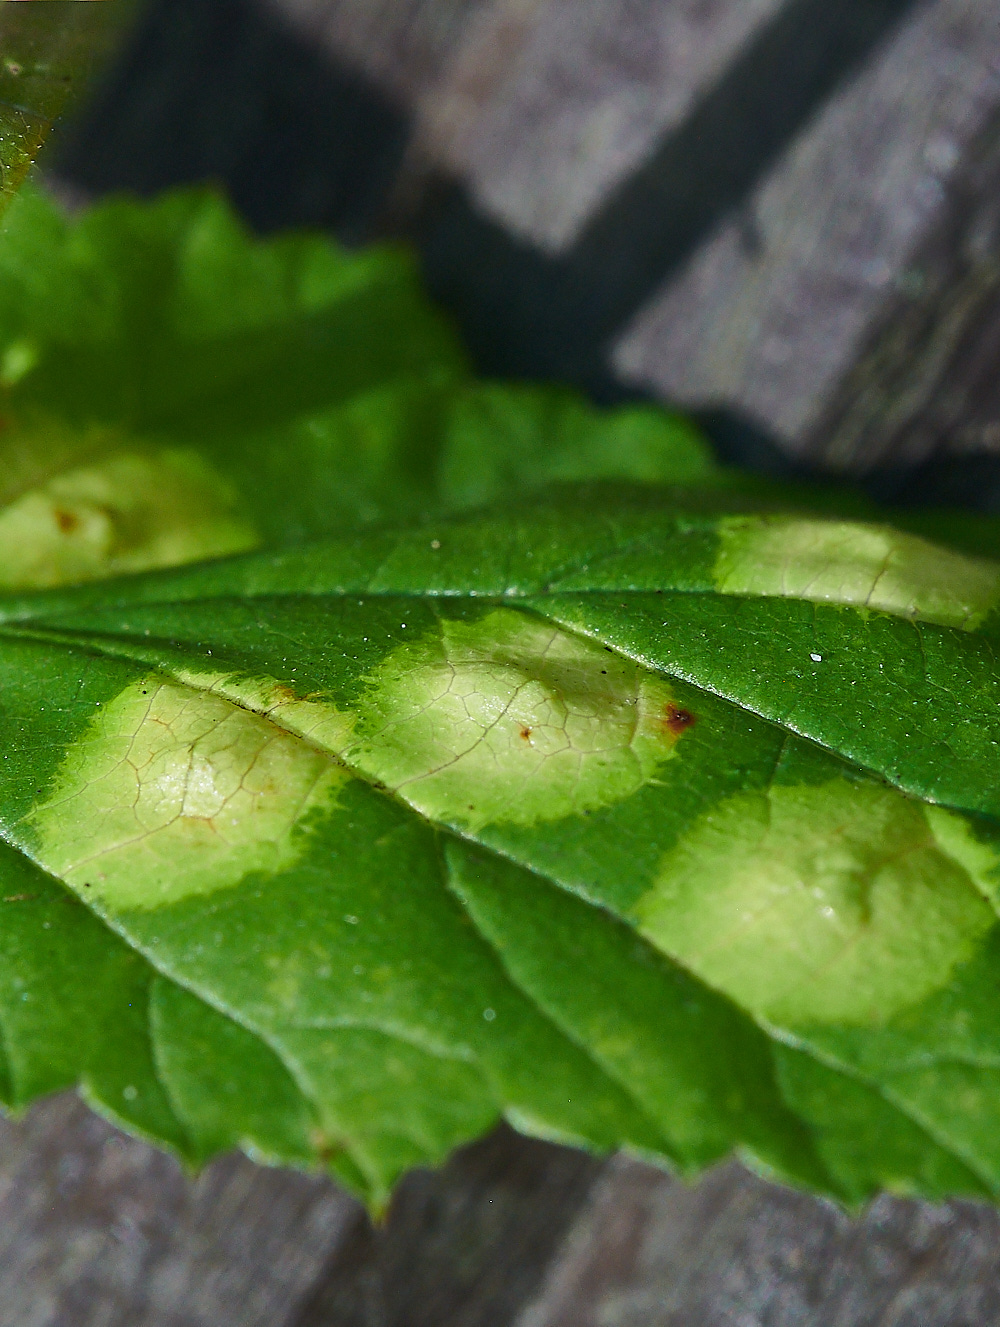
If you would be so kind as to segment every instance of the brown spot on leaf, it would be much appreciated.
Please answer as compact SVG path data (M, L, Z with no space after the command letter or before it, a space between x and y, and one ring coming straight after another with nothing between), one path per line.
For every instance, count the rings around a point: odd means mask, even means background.
M344 1156L347 1152L346 1144L318 1129L313 1129L310 1133L310 1141L316 1152L317 1156L321 1163L329 1166L339 1157Z
M286 684L281 683L276 685L272 688L271 695L272 704L275 706L282 704L292 703L300 699L293 688Z
M673 737L678 738L698 721L696 716L686 709L678 707L668 702L664 708L663 724Z
M530 741L532 734L532 729L526 726L522 726L519 734L522 740L526 741Z
M76 531L80 524L78 516L74 513L63 509L57 508L54 513L56 523L61 533L66 534L70 534Z

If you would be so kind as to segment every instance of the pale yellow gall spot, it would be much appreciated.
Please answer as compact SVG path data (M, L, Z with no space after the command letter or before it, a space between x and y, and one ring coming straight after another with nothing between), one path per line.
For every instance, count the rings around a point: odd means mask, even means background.
M744 596L775 596L867 607L904 617L973 631L1000 602L1000 566L988 560L966 556L889 527L783 516L727 517L720 522L720 547L715 570L715 583L720 593Z
M31 814L40 863L85 897L113 910L150 908L235 885L250 872L275 873L294 865L306 842L311 814L332 805L347 774L328 754L218 695L196 690L158 675L129 687L92 721L89 731L69 750L48 799Z
M168 566L250 550L260 544L256 531L236 510L234 491L195 453L180 449L122 450L61 471L15 497L0 512L0 589L43 588Z
M289 684L269 676L248 677L238 674L214 674L181 669L172 673L176 680L194 689L222 697L269 720L282 729L306 740L312 745L337 756L344 752L356 723L356 716L339 710L328 701L319 696L300 696Z
M986 849L970 847L954 814L926 807L890 789L838 781L818 787L777 787L766 793L737 795L705 814L665 858L656 884L635 909L642 930L655 945L760 1017L790 1027L829 1022L860 1024L879 1023L945 985L957 965L968 958L996 920L977 878L987 866Z
M385 786L431 819L477 827L496 821L527 824L595 810L626 798L648 783L698 717L676 702L668 683L608 651L523 613L501 608L474 623L452 621L388 654L350 714L320 695L302 695L278 678L184 670L135 683L102 709L68 751L48 797L30 816L39 862L82 895L112 911L155 907L236 884L250 873L272 874L293 865L302 851L314 813L332 805L349 769Z
M343 753L350 766L390 789L428 818L477 830L490 823L532 824L596 810L625 799L649 783L696 717L676 704L668 682L593 643L515 610L499 609L474 622L444 620L437 631L393 651L379 667L359 707L356 734Z

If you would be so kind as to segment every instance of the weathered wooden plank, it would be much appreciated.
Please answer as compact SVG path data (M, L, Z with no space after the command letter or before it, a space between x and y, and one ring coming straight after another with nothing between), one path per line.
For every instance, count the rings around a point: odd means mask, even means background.
M438 97L447 110L438 114L430 132L441 163L460 176L482 211L550 254L567 249L600 204L643 162L661 140L682 125L701 96L716 83L745 46L779 11L786 0L673 0L549 0L532 8L533 25L523 24L517 45L497 41L498 29L511 26L510 3L494 5L491 24L482 18L439 81Z
M68 1094L42 1102L20 1121L0 1119L0 1322L6 1327L277 1327L291 1323L299 1305L358 1212L356 1204L325 1179L258 1167L238 1155L222 1157L196 1178L186 1174L173 1158L117 1131Z
M408 41L388 41L396 87L407 87L419 143L459 177L484 214L506 225L506 233L482 224L454 196L419 228L434 288L456 311L487 370L568 377L602 392L606 342L721 215L729 213L833 83L908 8L905 0L831 7L804 0L699 3L616 0L613 5L564 0L495 0L491 6L461 6L450 49L425 39L441 7L432 0L414 0L400 7ZM350 23L351 0L271 0L310 19L331 50L372 70L385 57L372 28ZM694 405L726 403L748 415L753 412L712 392ZM645 366L641 378L663 392L662 371ZM433 44L436 61L420 57Z
M759 1327L981 1327L1000 1320L1000 1218L993 1209L962 1203L935 1206L883 1197L855 1222L829 1204L764 1182L733 1163L720 1167L691 1188L633 1161L621 1159L609 1166L568 1238L537 1299L516 1319L516 1327Z
M130 44L96 101L71 131L56 158L57 172L73 187L92 196L120 188L147 195L181 183L210 180L223 183L250 223L262 231L293 225L334 227L348 240L368 237L400 166L409 135L404 115L361 75L332 67L329 58L255 0L159 0L147 5Z
M508 328L490 311L494 337L522 343L536 329L538 346L602 340L665 273L667 285L619 344L614 361L623 377L696 409L721 407L747 419L798 457L854 470L922 459L943 449L1000 450L1000 410L991 366L1000 343L1000 224L996 216L1000 103L996 0L925 0L768 170L767 155L800 114L789 50L803 69L850 42L852 4L833 18L811 13L809 2L640 0L415 0L396 6L394 20L357 22L354 0L271 0L309 19L330 49L394 86L415 116L420 149L461 179L477 206L512 235L564 260L551 269L497 251L496 238L463 228L468 270L438 282L445 295L477 268L504 265ZM583 359L596 346L570 345L538 369L595 382ZM703 227L722 220L679 276L675 271ZM523 371L516 352L486 354L490 368ZM755 77L773 109L762 116L752 94ZM517 271L543 298L517 297ZM450 216L447 241L434 250L461 251Z
M1000 4L995 0L926 0L850 85L842 89L751 196L741 214L728 219L644 312L616 351L620 372L688 406L721 405L748 416L798 454L844 467L920 459L947 441L997 446L998 401L983 390L982 365L995 351L1000 290L1000 224L996 204L1000 164Z
M326 1180L259 1168L239 1156L222 1158L198 1177L186 1176L172 1159L114 1130L68 1095L41 1103L21 1122L0 1121L0 1322L16 1327L401 1327L729 1327L824 1327L981 1327L1000 1319L1000 1214L968 1202L937 1206L882 1197L856 1222L822 1201L762 1181L734 1164L721 1166L692 1187L626 1157L603 1166L578 1152L520 1138L507 1129L459 1153L440 1173L416 1172L404 1180L384 1221L376 1226Z
M478 18L493 7L497 0L263 0L266 4L312 42L334 52L339 59L349 62L413 109L432 93Z
M339 1247L294 1327L507 1327L534 1294L601 1170L600 1163L584 1154L521 1137L505 1127L481 1142L460 1150L439 1173L415 1172L401 1182L384 1222L375 1228L360 1217L349 1239Z
M509 1323L534 1293L602 1166L582 1153L525 1139L506 1129L458 1153L440 1173L416 1171L403 1181L384 1220L374 1227L360 1206L324 1178L256 1166L237 1154L221 1158L196 1177L185 1173L173 1158L117 1131L68 1094L39 1103L19 1122L0 1118L0 1324L16 1327L345 1327L394 1324L430 1327Z

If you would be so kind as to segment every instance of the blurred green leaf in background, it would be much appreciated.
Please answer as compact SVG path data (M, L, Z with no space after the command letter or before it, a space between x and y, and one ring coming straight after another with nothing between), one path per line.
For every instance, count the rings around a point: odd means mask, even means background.
M23 181L56 123L100 74L137 10L136 0L4 0L0 6L0 209L7 205Z

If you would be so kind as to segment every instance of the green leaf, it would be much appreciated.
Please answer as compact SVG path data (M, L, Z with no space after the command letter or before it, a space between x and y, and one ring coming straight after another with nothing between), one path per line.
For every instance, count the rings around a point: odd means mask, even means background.
M485 383L473 384L456 396L442 423L444 438L438 483L443 504L453 508L474 507L551 483L608 479L684 484L722 482L722 474L712 460L707 445L693 425L683 417L653 406L631 406L612 411L597 411L574 392L564 388Z
M350 254L322 236L301 234L253 240L222 199L208 190L179 190L151 204L116 198L69 221L43 194L24 190L0 227L0 580L5 587L64 583L342 532L349 528L511 497L554 481L607 478L670 483L731 483L714 465L700 435L684 420L649 406L600 412L566 389L474 383L449 326L425 301L410 256L388 245ZM117 0L75 7L104 8Z
M378 1205L404 1168L435 1161L503 1115L528 1132L603 1149L622 1145L691 1173L734 1150L765 1171L857 1203L880 1187L932 1195L1000 1196L998 928L1000 825L994 778L1000 735L995 644L1000 566L896 529L768 505L717 483L699 490L583 486L487 510L107 582L8 597L0 606L0 828L6 843L0 941L17 958L0 1011L12 1101L80 1077L99 1106L195 1158L236 1141L263 1155L329 1165ZM72 927L88 960L64 971L56 949ZM83 1008L94 1039L73 1037Z
M423 454L433 453L443 399L466 377L463 359L448 328L423 299L410 257L390 247L350 255L320 236L290 236L253 241L219 198L206 190L181 191L150 205L113 199L68 222L44 196L28 189L11 209L0 232L0 456L0 548L5 586L52 584L197 559L338 530L388 515L411 516L433 502ZM423 477L410 487L406 472Z
M0 11L0 210L8 204L30 169L49 134L65 110L100 71L133 16L134 0L91 0L90 4L73 0L47 0L15 3L5 0Z
M10 848L1 849L4 894L0 903L0 999L4 1057L3 1099L11 1107L23 1106L40 1094L80 1084L91 1103L124 1126L170 1146L195 1161L237 1144L263 1159L303 1163L314 1155L317 1141L310 1136L312 1118L307 1103L276 1056L257 1038L164 978L81 907L59 884Z
M0 1091L12 1108L77 1081L97 1108L194 1162L233 1145L265 1160L328 1168L378 1207L405 1168L435 1162L503 1116L527 1132L605 1151L622 1146L689 1174L734 1151L762 1170L858 1204L877 1189L1000 1197L998 909L1000 836L997 522L912 514L887 520L856 493L776 485L720 469L691 425L651 406L601 412L564 389L473 382L448 326L425 304L409 258L387 247L350 255L319 236L252 240L213 193L183 190L150 205L113 199L72 222L30 190L11 208L0 236L0 752Z

